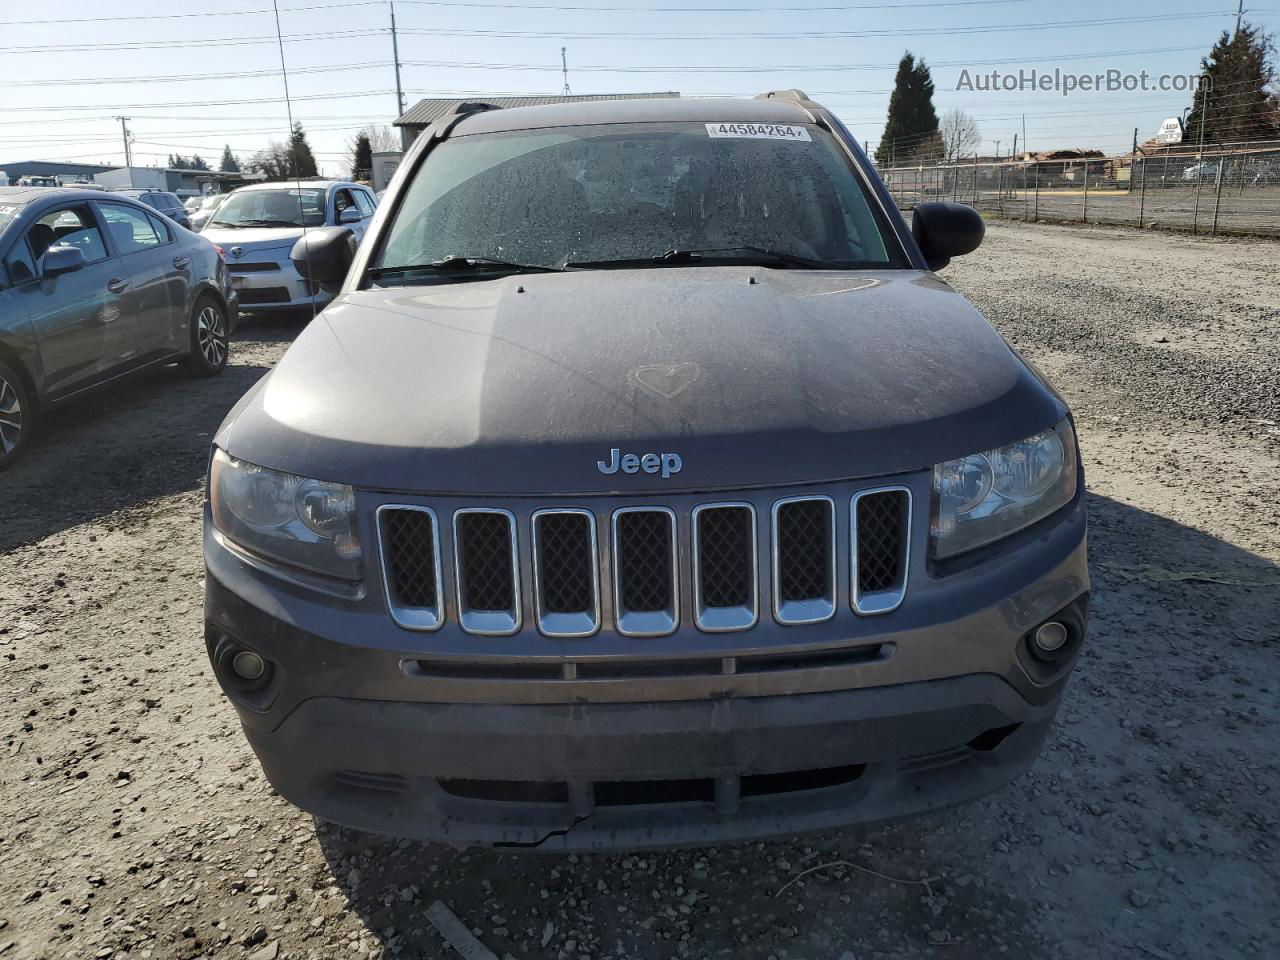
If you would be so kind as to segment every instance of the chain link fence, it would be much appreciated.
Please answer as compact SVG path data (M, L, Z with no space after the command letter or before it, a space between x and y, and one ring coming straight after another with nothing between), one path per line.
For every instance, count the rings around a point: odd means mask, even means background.
M900 208L909 209L922 202L946 199L967 203L988 214L1014 219L1127 225L1148 228L1183 230L1198 234L1235 234L1280 236L1280 144L1272 144L1196 152L1036 161L948 163L893 168L880 171Z

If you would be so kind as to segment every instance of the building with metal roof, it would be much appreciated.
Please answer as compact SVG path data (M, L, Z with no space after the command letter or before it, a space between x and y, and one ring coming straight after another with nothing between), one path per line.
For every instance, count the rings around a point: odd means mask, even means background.
M502 108L508 108L554 104L602 101L668 98L678 98L680 93L672 91L662 92L579 95L475 96L462 98L436 99L422 99L396 120L394 125L402 129L406 144L411 142L430 124L456 110L463 103L482 102Z

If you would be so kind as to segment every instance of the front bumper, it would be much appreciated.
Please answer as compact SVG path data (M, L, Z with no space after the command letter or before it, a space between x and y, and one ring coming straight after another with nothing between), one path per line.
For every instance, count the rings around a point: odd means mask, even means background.
M239 298L241 311L263 313L322 309L332 300L332 296L303 278L289 260L255 253L251 251L245 255L246 265L233 261L228 263L233 286ZM236 269L247 265L260 268L269 265L275 269L256 269L249 271Z
M582 851L688 846L891 820L939 810L987 794L1022 773L1036 759L1059 700L1031 706L999 677L981 675L852 691L734 700L650 704L540 705L444 704L317 698L306 701L275 731L246 730L268 778L283 797L325 819L372 832L448 843Z
M206 638L220 678L270 781L286 799L326 819L374 832L454 843L580 850L675 846L751 838L917 815L981 796L1021 774L1035 758L1056 712L1083 635L1088 596L1083 494L1059 516L1012 552L920 586L918 597L890 615L798 629L764 623L737 641L752 646L730 651L731 635L680 635L688 655L699 642L739 661L736 673L672 669L669 654L654 668L613 655L595 662L595 674L503 675L494 661L531 665L520 637L493 639L511 652L472 671L465 660L433 658L447 637L410 633L392 624L376 586L340 601L280 579L206 530ZM1079 629L1068 655L1047 673L1027 660L1026 637L1039 623L1056 616L1074 617ZM217 652L229 643L257 651L275 665L271 683L249 696L237 690ZM604 634L589 641L563 641L561 659L589 663L588 651L612 640Z

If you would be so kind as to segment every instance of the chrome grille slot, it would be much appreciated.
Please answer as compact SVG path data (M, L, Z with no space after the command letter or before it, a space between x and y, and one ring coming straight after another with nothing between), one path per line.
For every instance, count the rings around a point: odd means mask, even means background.
M911 496L908 488L898 486L861 491L852 498L850 515L852 555L852 579L851 600L854 611L864 615L887 613L898 607L905 597L909 559L909 536L911 509Z
M509 511L489 508L467 508L454 513L455 566L460 624L465 631L476 634L496 636L514 634L521 627L515 518Z
M782 499L773 506L773 542L774 610L776 619L782 624L803 624L821 622L831 618L835 610L835 542L834 501L825 495Z
M534 582L538 627L547 636L580 637L593 635L600 626L598 570L599 564L594 514L582 509L554 509L535 511L532 522Z
M659 636L673 632L678 624L678 597L676 555L676 522L674 512L667 508L629 507L617 510L613 515L614 599L618 632L627 636Z
M692 513L692 548L695 621L700 629L710 632L722 632L749 629L758 618L756 525L754 508L749 503L700 504Z
M435 630L443 621L439 531L435 512L428 507L387 505L377 510L377 530L384 559L386 596L391 617L401 626L417 630Z

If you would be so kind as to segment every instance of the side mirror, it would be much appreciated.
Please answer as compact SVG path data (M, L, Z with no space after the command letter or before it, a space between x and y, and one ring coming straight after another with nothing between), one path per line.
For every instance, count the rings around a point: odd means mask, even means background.
M359 222L365 218L363 216L357 207L348 207L340 211L338 219L339 224L349 224Z
M291 261L302 277L318 284L324 289L331 292L342 284L353 260L356 248L356 241L353 233L346 225L311 229L293 245L290 255Z
M48 248L43 257L42 276L50 277L78 270L85 266L86 262L83 250L79 247L64 245L55 245Z
M912 222L912 233L931 270L937 271L945 267L952 258L972 252L980 245L985 233L985 225L979 213L972 206L951 202L929 202L915 206Z

